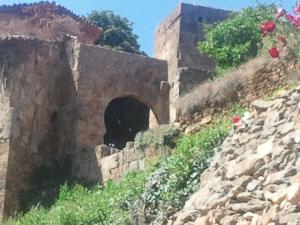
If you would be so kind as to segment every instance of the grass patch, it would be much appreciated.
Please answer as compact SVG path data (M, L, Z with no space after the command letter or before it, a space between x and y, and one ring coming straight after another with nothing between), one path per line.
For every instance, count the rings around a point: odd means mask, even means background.
M89 225L127 225L131 224L131 215L129 212L129 208L137 199L143 191L146 180L148 176L149 171L137 171L127 174L121 182L109 182L103 187L98 186L91 189L78 185L72 188L65 185L61 187L59 197L55 204L50 209L46 209L38 206L34 208L28 213L23 216L6 222L5 225Z

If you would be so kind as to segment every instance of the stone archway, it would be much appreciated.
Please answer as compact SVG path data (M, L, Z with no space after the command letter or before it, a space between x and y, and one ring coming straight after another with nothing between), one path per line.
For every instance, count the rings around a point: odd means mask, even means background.
M137 133L141 131L149 129L149 125L150 113L151 109L147 105L133 97L120 97L112 100L108 105L105 111L104 118L105 122L106 132L104 136L104 142L105 144L119 149L123 149L128 141L133 141Z

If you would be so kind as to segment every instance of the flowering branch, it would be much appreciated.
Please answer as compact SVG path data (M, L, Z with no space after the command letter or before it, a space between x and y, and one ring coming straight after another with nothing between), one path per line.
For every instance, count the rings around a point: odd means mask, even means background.
M260 30L261 32L263 37L270 37L272 42L272 45L268 50L269 55L273 58L279 58L280 56L280 51L278 47L278 43L282 45L283 46L287 46L288 42L287 40L287 36L285 36L289 33L285 31L281 31L278 27L285 29L288 27L293 27L294 31L299 31L300 27L300 4L299 4L294 8L293 13L289 13L284 9L282 7L278 7L274 16L274 20L270 20L262 24L261 23Z

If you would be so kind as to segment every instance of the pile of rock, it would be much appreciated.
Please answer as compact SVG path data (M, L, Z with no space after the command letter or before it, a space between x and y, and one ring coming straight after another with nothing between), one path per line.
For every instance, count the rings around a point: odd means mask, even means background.
M208 225L212 224L229 225L271 225L284 224L293 225L300 224L300 87L279 95L270 102L257 100L252 103L253 113L248 113L234 129L222 145L222 149L214 158L209 169L202 173L200 190L192 196L185 206L183 210L170 218L168 225Z

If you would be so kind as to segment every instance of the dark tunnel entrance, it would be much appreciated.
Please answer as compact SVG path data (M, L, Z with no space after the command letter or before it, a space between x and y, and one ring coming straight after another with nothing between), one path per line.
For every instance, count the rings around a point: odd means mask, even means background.
M112 100L109 104L105 112L105 119L106 133L104 137L104 142L105 144L119 149L123 149L128 141L133 141L137 133L141 131L145 130L149 128L149 118L150 108L146 105L139 101L129 97L123 97Z

